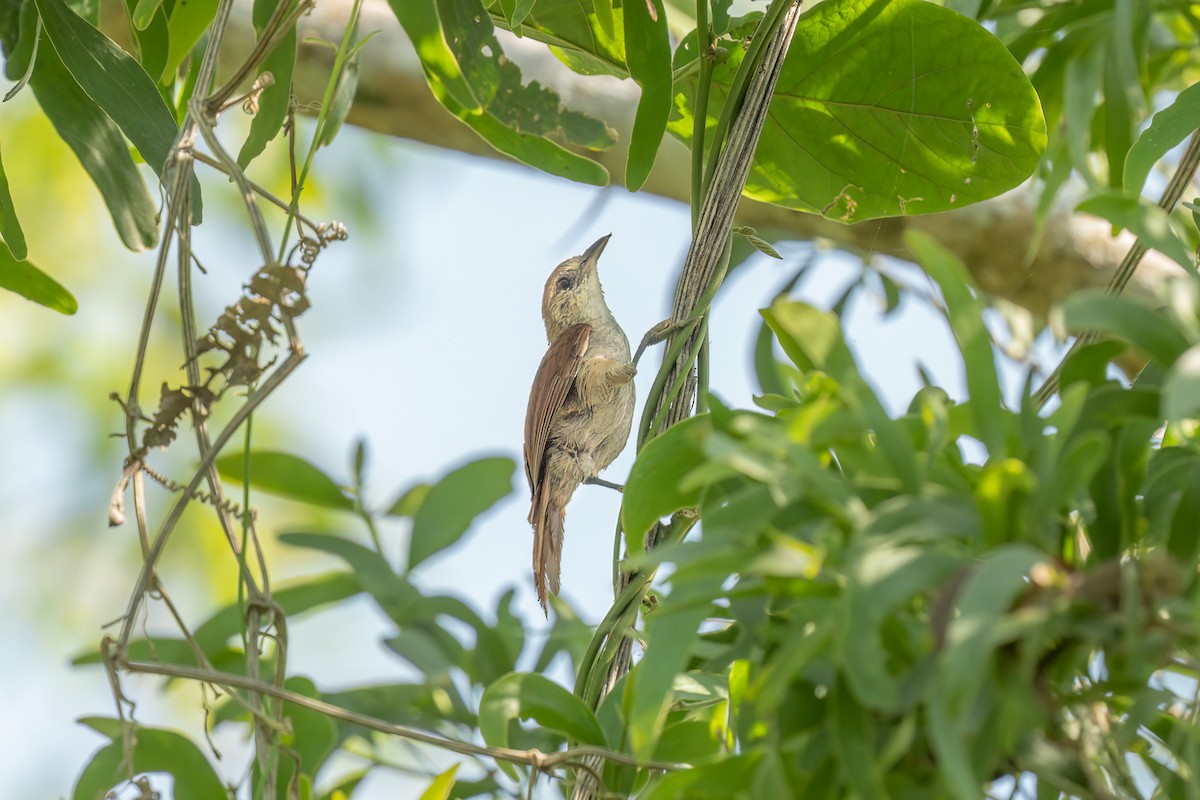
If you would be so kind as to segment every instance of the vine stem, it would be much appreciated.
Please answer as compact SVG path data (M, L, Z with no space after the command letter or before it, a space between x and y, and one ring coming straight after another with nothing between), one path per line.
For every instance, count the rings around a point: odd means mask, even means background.
M1190 184L1200 165L1200 131L1196 131L1192 137L1157 205L1169 214L1173 211L1184 191ZM1097 341L1100 335L1095 331L1090 330L1079 335L1059 363L1034 395L1035 407L1040 410L1058 391L1063 364L1080 349ZM1105 294L1118 295L1124 290L1149 248L1140 237L1134 241L1105 289Z
M676 287L671 316L675 331L670 338L639 428L638 451L657 434L691 415L697 389L696 358L705 348L708 309L727 269L732 223L799 13L801 0L771 0L726 98L707 156L708 168L699 182L701 208L695 219L692 242ZM652 581L657 567L649 567L623 574L616 602L589 645L588 652L599 656L583 661L575 692L596 709L630 667L632 653L630 631L636 620L641 597ZM591 800L601 791L592 768L581 772L572 793L573 800ZM646 549L652 548L676 528L674 522L668 527L658 523L646 537ZM704 138L693 138L693 146L704 144ZM633 597L625 596L634 583ZM693 156L694 170L701 163Z
M231 673L157 662L117 661L119 666L132 673L150 674L198 681L219 686L233 694L236 688L263 694L284 702L382 733L430 745L462 755L491 758L495 760L530 767L540 771L549 771L586 757L598 757L610 762L650 770L675 771L690 769L689 765L671 762L638 759L630 755L598 746L580 746L552 753L544 753L536 749L520 750L509 748L484 746L443 737L417 728L391 723L285 689L277 685Z

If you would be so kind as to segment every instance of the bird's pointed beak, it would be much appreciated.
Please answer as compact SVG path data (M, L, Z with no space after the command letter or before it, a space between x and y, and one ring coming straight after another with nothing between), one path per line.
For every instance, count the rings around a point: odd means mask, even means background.
M611 233L600 238L593 244L582 254L581 259L584 269L591 272L595 272L598 261L601 254L604 250L611 236Z

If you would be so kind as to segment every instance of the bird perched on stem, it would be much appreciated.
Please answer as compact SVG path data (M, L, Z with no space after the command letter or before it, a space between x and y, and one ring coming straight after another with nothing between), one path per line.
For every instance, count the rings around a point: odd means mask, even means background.
M533 567L538 600L547 614L547 592L559 593L565 509L579 483L599 482L597 474L611 464L625 446L631 428L635 402L633 379L636 373L627 337L606 305L596 265L610 237L605 235L579 256L564 260L549 276L543 292L542 311L549 347L536 373L527 408L523 457L533 498L529 518L534 530Z

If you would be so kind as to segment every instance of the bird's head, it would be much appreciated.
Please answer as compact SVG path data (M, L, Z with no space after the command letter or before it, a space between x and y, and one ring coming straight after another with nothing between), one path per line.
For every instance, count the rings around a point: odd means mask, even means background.
M612 234L600 238L581 255L569 258L557 266L550 275L545 284L542 303L542 313L548 340L552 343L561 332L572 325L583 322L590 323L611 316L604 299L597 269L598 260Z

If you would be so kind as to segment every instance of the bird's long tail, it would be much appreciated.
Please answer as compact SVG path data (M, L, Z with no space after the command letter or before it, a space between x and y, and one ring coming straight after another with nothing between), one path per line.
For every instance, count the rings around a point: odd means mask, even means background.
M564 510L551 504L548 490L535 493L529 519L534 529L533 563L536 591L543 611L548 615L548 602L547 591L557 595L560 590L560 567L564 530Z

